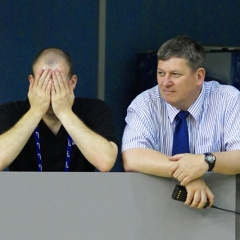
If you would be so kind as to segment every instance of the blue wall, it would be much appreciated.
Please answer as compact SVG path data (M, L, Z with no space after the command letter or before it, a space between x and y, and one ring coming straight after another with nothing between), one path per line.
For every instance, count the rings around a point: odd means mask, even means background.
M116 1L108 1L107 7L106 60L106 94L105 99L113 110L117 132L120 141L125 124L124 120L127 107L135 96L136 72L136 54L153 50L157 50L164 41L177 35L185 34L195 39L205 45L234 46L240 46L240 4L239 0L228 1L226 0L206 0L200 1L194 0L190 1L170 0L141 0L143 1L134 0L128 1L122 0Z
M1 58L0 70L1 74L0 87L1 92L0 97L0 103L12 100L25 99L28 91L28 78L31 68L31 63L36 53L44 48L51 47L59 47L66 51L72 56L76 74L78 75L78 84L76 88L75 94L83 96L96 97L97 87L96 88L97 70L97 45L98 11L98 0L84 1L65 1L55 0L51 1L43 0L28 1L30 0L12 1L3 0L0 4L0 37L1 41L0 60Z

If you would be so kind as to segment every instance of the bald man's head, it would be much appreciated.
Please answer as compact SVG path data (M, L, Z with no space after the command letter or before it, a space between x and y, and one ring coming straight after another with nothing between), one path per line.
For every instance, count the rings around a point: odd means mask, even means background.
M63 61L63 59L69 68L69 72L68 74L70 79L72 77L74 73L72 61L70 55L66 52L60 49L56 48L49 48L44 50L43 50L36 55L34 60L32 64L32 74L34 77L34 67L39 61L43 62L51 68L52 67L58 63L59 61Z

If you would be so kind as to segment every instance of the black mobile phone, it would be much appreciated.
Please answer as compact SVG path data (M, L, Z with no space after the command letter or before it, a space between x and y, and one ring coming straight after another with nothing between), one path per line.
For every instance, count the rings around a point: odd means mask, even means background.
M180 201L185 202L187 197L187 191L185 187L180 185L176 185L173 191L172 196L173 199L176 200ZM204 208L208 207L210 203L208 199L204 207Z
M173 199L176 200L180 201L185 202L187 197L187 192L185 187L180 185L176 185L173 191L172 196Z

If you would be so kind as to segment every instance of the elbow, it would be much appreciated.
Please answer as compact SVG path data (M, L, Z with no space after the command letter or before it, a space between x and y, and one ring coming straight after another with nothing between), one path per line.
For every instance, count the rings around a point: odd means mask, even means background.
M128 159L124 153L123 152L122 157L123 165L125 172L135 172L135 171L131 163L131 159Z
M133 172L133 170L129 167L127 163L123 161L123 165L125 172Z
M109 172L112 168L113 167L105 166L101 166L97 169L101 172Z
M117 158L113 158L106 160L107 159L100 160L100 162L98 166L97 165L97 169L101 172L109 172L111 170L115 163L116 159Z
M95 167L101 172L110 172L113 167L116 161L118 152L118 148L116 144L110 142L112 146L112 147L109 151L101 152L101 157L99 154L95 154L94 158L95 160L94 162L96 163Z
M117 146L114 146L112 151L101 158L99 159L97 169L102 172L109 172L113 167L115 163L117 158L118 150Z
M123 165L125 172L135 172L137 171L133 169L135 168L130 167L130 165L125 161L123 161Z
M4 162L0 157L0 171L3 171L9 166L5 163Z

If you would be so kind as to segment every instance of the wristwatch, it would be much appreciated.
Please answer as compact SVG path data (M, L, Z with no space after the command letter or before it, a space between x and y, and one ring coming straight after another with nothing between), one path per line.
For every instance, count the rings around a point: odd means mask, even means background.
M216 156L214 154L210 153L204 153L205 157L206 158L204 158L207 163L209 167L208 171L212 171L213 167L214 168L216 160Z

